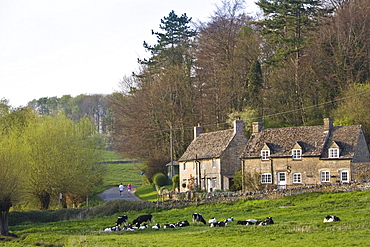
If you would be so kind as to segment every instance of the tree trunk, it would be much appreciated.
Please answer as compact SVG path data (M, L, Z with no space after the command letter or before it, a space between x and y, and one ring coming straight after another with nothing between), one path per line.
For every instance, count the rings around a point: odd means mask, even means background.
M0 221L0 235L7 236L9 236L9 231L8 227L9 221L9 212L10 206L9 208L6 204L5 206L1 206Z
M47 191L43 191L38 195L40 202L40 210L47 210L49 206L50 202L50 193L46 192Z

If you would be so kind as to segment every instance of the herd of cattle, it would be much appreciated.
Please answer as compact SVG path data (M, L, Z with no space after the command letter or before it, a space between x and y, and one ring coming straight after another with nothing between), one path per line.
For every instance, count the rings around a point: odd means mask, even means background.
M142 215L133 220L131 225L128 222L128 215L124 215L118 217L114 227L105 228L105 232L122 231L134 231L138 229L144 229L148 228L149 223L152 229L185 227L191 225L187 220L181 221L174 223L169 223L162 225L158 224L152 225L152 215ZM272 217L267 217L266 220L261 221L254 219L250 219L239 221L235 224L242 225L259 225L263 226L267 225L274 224ZM208 223L210 227L222 227L226 226L229 222L234 221L233 216L222 221L218 221L214 218L209 219ZM199 213L192 214L192 219L193 223L197 225L201 224L207 225L207 223L203 216ZM329 215L324 218L324 222L331 222L341 220L336 216L331 216Z

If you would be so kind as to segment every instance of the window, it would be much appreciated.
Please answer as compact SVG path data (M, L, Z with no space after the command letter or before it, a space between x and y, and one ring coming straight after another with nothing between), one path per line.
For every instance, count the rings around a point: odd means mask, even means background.
M270 150L261 150L261 159L264 160L268 160L270 155Z
M186 163L184 161L183 166L183 170L186 170Z
M205 169L204 160L202 160L201 163L201 169L204 170Z
M262 173L261 176L261 183L264 184L271 184L272 182L272 177L271 173Z
M320 178L321 176L321 182L330 182L330 172L328 171L321 171Z
M343 182L349 182L349 172L347 171L340 171L340 181Z
M329 158L339 158L339 148L329 148Z
M295 159L301 159L302 150L300 149L293 149L292 152L292 158Z
M213 159L212 162L212 168L216 168L216 159Z
M215 178L212 179L213 185L214 190L217 186L217 179Z
M301 173L293 173L292 176L293 183L302 183L302 180Z

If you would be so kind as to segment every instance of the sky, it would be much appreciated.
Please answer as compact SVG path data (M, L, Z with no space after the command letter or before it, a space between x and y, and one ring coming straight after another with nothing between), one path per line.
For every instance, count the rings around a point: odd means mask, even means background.
M216 9L216 5L222 7L222 0L0 0L0 99L9 100L9 104L15 107L24 106L30 101L44 97L60 97L64 95L70 95L74 97L80 94L108 94L119 91L119 83L124 76L129 76L138 69L137 58L146 58L150 55L143 47L143 40L153 46L157 40L150 30L159 31L160 20L167 16L173 10L179 16L185 13L195 21L207 22ZM254 15L257 10L254 0L245 0L245 12Z

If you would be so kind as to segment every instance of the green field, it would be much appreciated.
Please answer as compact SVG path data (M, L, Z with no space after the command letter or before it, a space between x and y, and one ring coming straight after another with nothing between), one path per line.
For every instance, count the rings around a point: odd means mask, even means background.
M122 212L109 216L92 219L45 223L29 222L10 227L10 231L20 236L9 241L4 240L0 241L0 246L192 246L244 246L248 245L257 246L369 246L369 240L370 229L368 225L370 218L370 191L363 192L331 193L311 193L296 195L274 200L240 200L233 203L224 203L208 205L189 206L180 209L162 210L154 208L139 212L134 211ZM172 229L147 229L130 232L104 232L104 228L113 226L117 216L123 214L128 215L130 221L141 214L152 213L154 221L161 224L177 222L181 220L191 220L191 215L195 212L202 213L206 220L214 217L219 220L223 220L232 216L236 219L225 227L213 228L202 225L192 225L188 227ZM237 220L245 220L251 218L262 220L268 216L272 216L276 224L265 226L244 226L235 224ZM340 222L323 223L323 219L327 214L335 215L341 218Z

